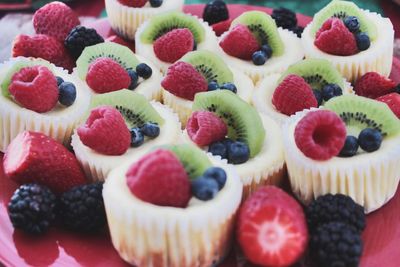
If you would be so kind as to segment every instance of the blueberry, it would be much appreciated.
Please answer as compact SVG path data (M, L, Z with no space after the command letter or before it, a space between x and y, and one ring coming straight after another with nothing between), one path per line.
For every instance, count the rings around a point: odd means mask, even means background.
M62 78L58 76L56 76L57 84L57 86L59 86L64 82L63 78Z
M359 31L360 25L358 18L354 16L349 16L344 19L344 23L345 25L351 32L356 33Z
M193 46L193 50L192 48L193 51L197 50L197 44L195 40L194 39Z
M350 157L354 156L357 152L359 146L358 141L358 139L354 136L349 136L351 135L347 136L343 147L339 154L339 157Z
M138 80L139 78L137 73L133 70L130 69L127 71L130 77L131 81L130 85L129 85L128 89L133 90L138 86Z
M264 65L267 59L266 54L262 51L257 51L253 53L252 58L253 64L258 66L263 65Z
M221 89L223 89L231 91L236 94L237 93L237 89L235 85L232 83L225 83L221 85L220 88Z
M199 199L205 201L212 199L216 196L219 190L219 186L216 180L207 178L201 176L191 182L191 189L194 196Z
M322 105L323 99L321 91L317 89L313 89L313 93L318 103L318 106Z
M381 145L383 137L382 136L381 132L375 129L369 128L367 128L363 130L359 133L358 140L359 145L364 151L369 152L373 152L379 149Z
M69 106L70 106L75 102L76 96L76 89L74 84L70 82L62 82L58 88L59 90L59 100L60 104L61 104L68 107Z
M141 146L144 142L144 136L140 129L136 127L130 130L131 136L131 146L133 147L137 147Z
M324 101L327 101L332 98L338 96L342 95L342 90L338 85L334 84L326 84L322 89L322 96Z
M227 148L225 144L221 142L215 142L211 144L210 143L208 150L212 155L218 155L222 157L220 158L226 159L227 157Z
M151 77L152 73L152 69L148 65L144 63L141 63L136 66L136 73L141 77L145 79L147 79Z
M160 132L160 128L157 123L147 122L140 129L143 134L144 135L151 138L155 138L155 137L159 136Z
M229 19L229 12L226 5L224 1L220 0L216 0L208 2L204 9L203 15L203 19L211 25L225 20Z
M149 1L152 8L153 7L160 7L162 5L163 1L164 0L151 0Z
M265 44L261 46L261 51L264 52L265 55L267 59L271 57L273 52L271 47L267 44Z
M219 86L217 82L213 81L209 83L208 86L208 91L213 91L219 89Z
M357 44L358 49L361 51L367 50L370 46L370 40L369 36L365 33L361 32L362 33L357 33L355 36Z
M224 138L226 139L222 140L222 143L227 147L233 143L235 142L233 140L229 138Z
M219 190L221 190L224 186L226 182L227 177L226 173L222 168L218 167L213 167L209 168L204 172L203 177L208 178L210 178L216 180L218 184Z
M243 142L238 141L234 142L228 146L228 162L234 164L240 164L244 163L249 159L250 155L250 151L248 145Z

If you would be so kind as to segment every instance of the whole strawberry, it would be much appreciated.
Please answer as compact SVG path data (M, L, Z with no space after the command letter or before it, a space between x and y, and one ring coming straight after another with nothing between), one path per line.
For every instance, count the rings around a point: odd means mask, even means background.
M53 191L57 193L61 193L66 191L77 185L81 185L86 183L86 179L82 170L75 156L62 145L53 139L39 132L24 131L18 135L10 144L5 152L3 165L6 176L20 184L31 183L37 183L42 184L48 187Z
M375 72L367 72L360 78L356 82L354 89L357 95L375 99L376 98L390 93L394 91L396 85L395 82L390 79Z

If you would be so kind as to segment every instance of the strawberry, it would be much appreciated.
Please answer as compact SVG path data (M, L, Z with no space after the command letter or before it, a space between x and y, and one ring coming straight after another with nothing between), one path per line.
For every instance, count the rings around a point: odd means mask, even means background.
M335 18L329 18L316 33L316 37L314 43L319 49L329 54L341 56L347 56L356 54L358 51L357 43L353 33L350 32L341 19Z
M166 62L173 63L178 60L188 52L192 51L194 46L194 38L192 32L186 28L181 29L175 29L168 32L155 40L153 47L155 55L161 60Z
M27 67L23 68L12 76L9 88L9 93L13 96L15 101L25 108L40 113L44 113L53 109L57 105L59 94L56 77L53 74L46 66L38 66Z
M247 258L254 264L265 266L290 266L298 260L307 248L308 234L306 219L302 208L296 200L280 189L274 186L263 186L248 199L244 203L240 209L239 213L237 229L237 238L242 249Z
M118 0L118 2L119 2L123 5L130 7L142 7L149 1L147 0Z
M128 41L122 38L117 35L111 35L105 40L107 41L116 43L127 47L133 51L134 53L135 51L135 42L131 41Z
M141 200L157 205L164 206L180 207L182 208L186 207L191 197L191 191L189 178L182 164L176 156L169 150L158 149L143 157L137 162L131 165L126 174L127 184L132 193Z
M192 101L196 93L200 92L204 92L208 90L208 85L206 80L191 64L184 62L177 62L169 67L166 75L161 84L164 89L175 95Z
M62 42L63 42L71 30L76 26L80 24L79 19L76 13L69 7L65 4L61 2L54 1L45 5L35 12L33 19L33 25L35 30L37 34L44 34L55 38Z
M291 75L286 76L282 82L278 86L275 90L273 94L272 102L276 109L282 113L288 115L292 115L299 111L313 107L318 107L318 103L309 84L301 77L293 74L289 74Z
M356 82L354 89L358 95L374 99L381 96L394 92L396 86L395 82L390 79L375 72L367 72L360 78Z
M39 132L24 131L18 135L10 144L5 152L3 165L5 173L9 178L20 184L31 183L37 183L42 184L48 187L56 193L61 193L69 190L75 186L81 185L86 183L86 179L80 166L75 156L62 145L53 139Z
M106 93L123 89L128 88L131 82L131 79L127 71L120 65L115 61L107 57L99 58L90 64L86 78L87 83L92 90L99 94Z
M76 129L82 143L94 150L102 154L109 155L121 155L125 153L130 146L131 140L131 135L129 130L125 123L124 119L118 110L109 106L101 106L92 110L85 124Z
M70 56L64 46L64 43L50 36L39 34L31 37L26 35L21 34L14 39L12 51L12 56L15 57L21 56L26 57L30 57L41 58L46 60L58 66L66 69L70 71L74 68L75 64L74 60Z
M232 20L233 19L230 19L226 20L216 23L212 25L211 26L213 30L217 36L220 36L225 32L229 30Z
M224 139L227 134L228 129L224 121L212 112L206 111L197 111L192 113L187 123L186 129L189 136L193 142L200 146L207 146L212 143Z
M256 38L252 33L247 26L239 24L229 31L219 44L224 51L231 56L246 60L250 60L254 52L259 51L261 48Z
M391 93L377 98L376 100L386 103L396 116L400 119L400 94L395 93Z

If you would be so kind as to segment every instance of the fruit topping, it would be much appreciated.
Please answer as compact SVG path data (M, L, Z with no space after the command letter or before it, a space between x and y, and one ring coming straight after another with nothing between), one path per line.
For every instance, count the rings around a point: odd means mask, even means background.
M130 7L136 7L134 8L142 7L149 1L147 0L119 0L117 1L124 5Z
M136 88L138 85L139 77L137 73L136 72L136 71L130 69L128 70L127 71L129 76L131 80L130 84L128 88L128 89L132 90L136 89Z
M150 138L155 138L159 136L160 132L160 128L157 123L147 122L140 128L140 129L144 136L146 136Z
M193 196L203 201L211 200L212 199L217 195L219 190L219 186L216 180L204 177L199 177L191 182L191 190L193 194Z
M299 111L313 107L317 107L318 103L309 84L301 77L293 74L288 74L283 80L276 88L273 94L272 103L278 111L284 114L288 115L292 115Z
M399 119L400 119L400 94L398 93L389 93L391 94L384 95L377 98L376 100L386 103L388 106Z
M379 149L381 145L383 137L380 131L375 129L367 128L363 130L362 130L359 135L358 137L358 141L360 148L367 152L373 152Z
M237 93L237 89L235 85L232 83L225 83L221 85L220 88L220 89L224 90L228 90L234 93L235 94Z
M277 27L281 27L285 29L290 29L296 26L297 25L297 21L296 14L292 11L286 8L280 7L281 8L273 9L273 11L271 16L275 21Z
M300 26L295 26L295 27L288 29L291 31L296 34L298 38L301 38L302 36L303 30L304 32L304 27Z
M368 49L369 48L371 43L370 40L369 36L365 33L361 32L362 33L358 33L355 35L357 46L359 51L363 51Z
M344 21L345 26L349 29L350 32L354 33L358 33L358 32L360 28L360 24L358 18L355 16L349 16L345 18Z
M349 135L346 138L344 145L339 154L339 157L351 157L357 154L357 153L359 146L357 137Z
M138 76L143 78L144 79L149 79L152 75L152 70L150 66L149 66L145 63L141 63L136 66L136 72L138 75Z
M213 0L209 2L208 2L205 7L203 13L203 19L211 25L219 22L224 21L229 19L229 12L227 6L225 2L221 0Z
M101 106L91 110L90 114L85 124L81 126L76 130L82 143L99 153L107 155L121 155L125 153L130 146L131 140L131 136L129 130L126 125L124 119L118 110L109 106Z
M72 105L75 102L76 98L76 88L74 84L70 82L62 82L62 83L58 85L59 94L59 98L58 99L59 103L67 107Z
M131 139L131 143L129 144L133 147L137 147L141 146L144 142L144 136L140 128L135 127L130 130Z
M14 192L8 205L8 213L12 224L15 229L20 229L28 233L37 235L42 234L47 231L49 227L55 218L56 196L46 186L32 183L30 184L25 184L21 186Z
M127 182L129 189L137 198L155 205L166 206L179 207L183 208L186 207L191 197L191 188L188 175L186 172L184 167L175 154L168 150L158 149L143 157L137 162L131 165L126 174Z
M316 97L317 102L317 106L318 106L322 105L323 101L323 98L321 90L316 89L312 89L315 99Z
M166 33L154 41L153 46L154 52L157 57L161 60L166 62L173 63L178 60L187 53L193 50L194 43L194 39L193 35L189 29L184 28L182 29L174 29Z
M203 177L209 178L210 179L214 179L218 184L218 189L221 190L224 186L226 182L227 178L226 172L221 168L219 167L210 167L204 172Z
M252 60L255 66L256 65L264 65L267 59L267 58L266 54L262 51L261 50L259 51L254 52L252 56Z
M227 20L222 21L214 24L211 26L213 30L217 36L221 36L224 32L228 31L231 25L232 20L231 19L227 19Z
M338 96L342 95L342 89L336 84L326 84L322 89L322 96L324 101L327 101L332 98Z
M305 156L315 160L327 160L335 156L337 156L343 147L346 137L346 126L340 117L333 112L326 110L321 110L317 111L312 111L307 113L298 123L295 129L294 136L296 144L300 151L302 151Z
M213 81L209 83L208 86L208 91L212 91L220 89L219 88L219 86L217 82Z
M97 33L95 29L89 28L82 26L77 26L71 30L66 38L64 42L65 46L71 55L76 59L80 56L85 47L91 46L100 43L104 42L104 39Z
M151 7L160 7L162 5L163 1L164 0L149 0Z
M57 83L57 87L58 86L62 85L60 84L64 82L63 78L62 78L58 76L56 76Z
M240 164L244 163L248 161L250 157L250 153L249 146L244 142L236 141L227 145L227 158L229 163L234 164Z
M375 72L367 72L360 78L356 82L354 89L357 95L375 99L376 98L390 93L394 91L396 85L395 82L390 79Z
M37 34L44 34L55 38L62 42L67 36L74 27L80 24L79 19L77 15L72 9L62 2L57 2L55 1L45 5L35 12L33 19L33 25L35 30Z
M200 146L207 146L212 143L224 139L227 133L227 127L224 121L212 112L206 111L197 111L193 112L187 123L186 129L189 136L191 140L195 143Z
M301 206L296 200L280 189L274 186L263 186L246 200L240 209L239 214L236 232L239 243L246 257L254 264L265 266L290 266L298 260L306 250L308 239L307 223Z
M47 186L56 193L61 193L70 189L75 186L86 183L86 179L80 166L75 156L62 145L53 139L41 133L25 131L18 135L10 144L5 152L3 165L5 173L10 179L20 184L29 183L38 183Z
M190 64L185 62L180 61L174 64L169 67L166 75L161 84L164 89L177 96L189 100L193 100L195 95L199 92L203 92L207 91L207 82L203 76Z

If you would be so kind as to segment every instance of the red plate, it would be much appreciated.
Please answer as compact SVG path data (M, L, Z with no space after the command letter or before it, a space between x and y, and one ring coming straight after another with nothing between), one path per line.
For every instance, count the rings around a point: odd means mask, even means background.
M7 212L7 203L17 186L3 175L2 163L0 165L0 261L7 266L111 266L127 266L119 256L111 244L108 232L95 235L82 235L64 231L59 228L52 228L44 237L33 237L14 230L9 220ZM378 266L393 267L399 266L400 256L398 252L400 245L400 192L397 192L394 198L386 206L367 216L367 227L363 234L364 246L364 252L361 262L361 267L374 267ZM234 16L249 10L260 10L270 12L269 8L240 5L230 5L230 13ZM112 34L107 20L101 20L93 25L103 36L107 37ZM400 63L399 59L394 59L392 77L396 82L400 84ZM202 10L202 5L190 5L185 7L185 11L201 16ZM235 256L231 255L221 266L226 267L237 266ZM300 24L304 25L310 21L309 17L298 15ZM0 161L3 157L0 153Z

